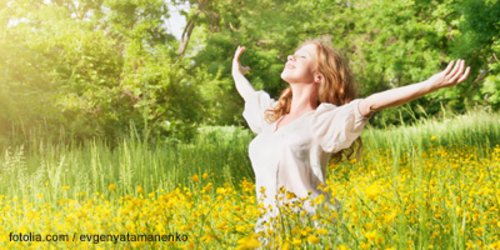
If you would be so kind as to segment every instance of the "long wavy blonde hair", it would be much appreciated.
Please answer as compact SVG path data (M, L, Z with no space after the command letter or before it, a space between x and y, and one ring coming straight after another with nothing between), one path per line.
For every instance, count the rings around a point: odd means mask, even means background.
M321 103L330 103L339 106L346 104L353 100L357 97L357 92L355 87L354 78L346 60L337 50L333 49L329 42L324 39L318 38L306 40L297 48L310 44L316 45L317 65L316 70L323 75L318 90L318 101L317 106ZM282 91L277 104L274 109L268 109L265 114L265 119L270 123L276 121L282 116L290 112L292 97L292 89L289 87ZM345 156L345 159L350 159L356 147L356 157L359 158L362 142L360 137L348 148L332 154L332 159L336 162L341 161Z

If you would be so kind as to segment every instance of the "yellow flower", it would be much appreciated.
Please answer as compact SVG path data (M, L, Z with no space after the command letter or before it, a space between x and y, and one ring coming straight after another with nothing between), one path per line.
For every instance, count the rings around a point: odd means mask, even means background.
M210 242L215 239L217 238L212 234L211 233L208 233L204 234L201 238L202 242L206 242L206 243Z
M206 193L210 191L212 188L213 185L210 181L209 183L204 186L206 187L203 187L202 192L202 193Z
M373 231L367 231L369 232L365 233L365 237L367 238L369 242L374 242L377 237L377 235L376 231L372 230Z
M317 236L313 235L309 235L307 239L308 242L312 244L316 244L320 242L320 240Z
M370 199L373 199L378 196L381 192L379 185L373 184L372 184L366 188L365 191L366 196Z
M243 189L244 192L254 192L254 189L255 187L253 183L245 179L241 182L241 185Z
M286 198L290 200L291 199L293 199L297 197L295 193L291 192L288 192L287 190L286 194Z
M314 198L312 203L316 205L319 205L324 203L325 202L325 198L323 194L322 194L318 195L318 196Z
M62 186L62 190L65 191L69 190L70 188L71 187L67 185L63 185L65 186Z
M226 188L220 187L216 189L216 193L222 195L228 194L228 190Z
M198 182L199 180L199 176L196 174L191 177L191 178L194 182Z
M238 240L238 245L237 249L242 250L251 249L255 249L259 247L260 247L260 243L257 238L257 234L253 234L249 236Z
M115 191L117 187L117 185L113 183L112 183L108 185L108 190L111 191Z
M136 192L140 194L143 193L143 189L142 186L138 185L136 188Z
M348 250L348 248L344 245L343 244L338 246L338 250Z
M384 223L388 224L393 222L397 215L398 214L394 211L393 211L389 213L384 215Z
M288 242L284 242L286 243L283 243L281 250L289 250L290 248L290 243Z
M318 230L316 231L319 235L323 235L327 234L327 230L323 228L318 228L320 229L316 229Z
M365 242L361 242L360 245L360 249L364 249L362 250L366 249L369 249L370 248L370 244L369 244Z
M241 232L242 233L246 231L246 230L245 226L241 225L237 225L235 229L236 229L237 232Z
M430 139L432 141L436 141L437 140L437 136L436 135L432 135Z

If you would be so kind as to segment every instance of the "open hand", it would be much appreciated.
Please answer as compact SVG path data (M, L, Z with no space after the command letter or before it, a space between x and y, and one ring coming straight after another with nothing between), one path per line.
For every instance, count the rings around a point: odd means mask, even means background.
M240 64L239 59L242 53L246 48L241 46L238 46L233 59L232 66L232 71L235 72L236 70L240 72L242 74L246 74L250 69L249 67L245 67Z
M465 64L464 60L457 60L449 63L447 67L444 71L438 73L432 76L429 80L434 88L436 89L440 88L453 86L459 83L464 81L468 76L470 72L470 67L465 68Z

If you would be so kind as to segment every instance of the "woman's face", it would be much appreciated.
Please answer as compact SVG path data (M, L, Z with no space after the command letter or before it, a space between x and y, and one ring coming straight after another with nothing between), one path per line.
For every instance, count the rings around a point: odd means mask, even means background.
M308 44L299 48L293 55L288 55L287 62L281 74L281 78L285 81L289 83L314 83L314 74L316 66L317 59L316 52L316 45L312 44Z

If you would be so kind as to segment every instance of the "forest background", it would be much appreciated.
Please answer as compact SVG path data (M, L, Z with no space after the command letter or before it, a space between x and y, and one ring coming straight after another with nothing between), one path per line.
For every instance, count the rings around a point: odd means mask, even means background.
M430 118L448 113L458 114L478 109L494 112L500 107L500 63L499 59L500 3L492 0L392 1L387 0L371 1L360 0L344 1L322 0L315 1L225 0L212 1L114 0L75 1L71 0L22 0L10 1L2 0L0 8L0 146L25 141L35 136L40 140L67 140L83 142L94 137L103 138L112 144L133 131L150 142L175 141L190 141L202 126L227 125L247 126L242 117L243 101L237 93L230 73L231 61L237 45L247 46L241 61L252 68L247 76L256 89L265 89L276 99L287 84L279 78L286 58L305 39L325 36L330 38L334 46L348 58L358 84L360 97L388 89L424 80L444 68L450 60L464 58L472 70L467 81L453 88L443 89L403 106L377 113L370 122L371 126L382 127L412 123L422 117ZM165 24L174 7L189 6L180 12L187 21L181 37L177 39Z

